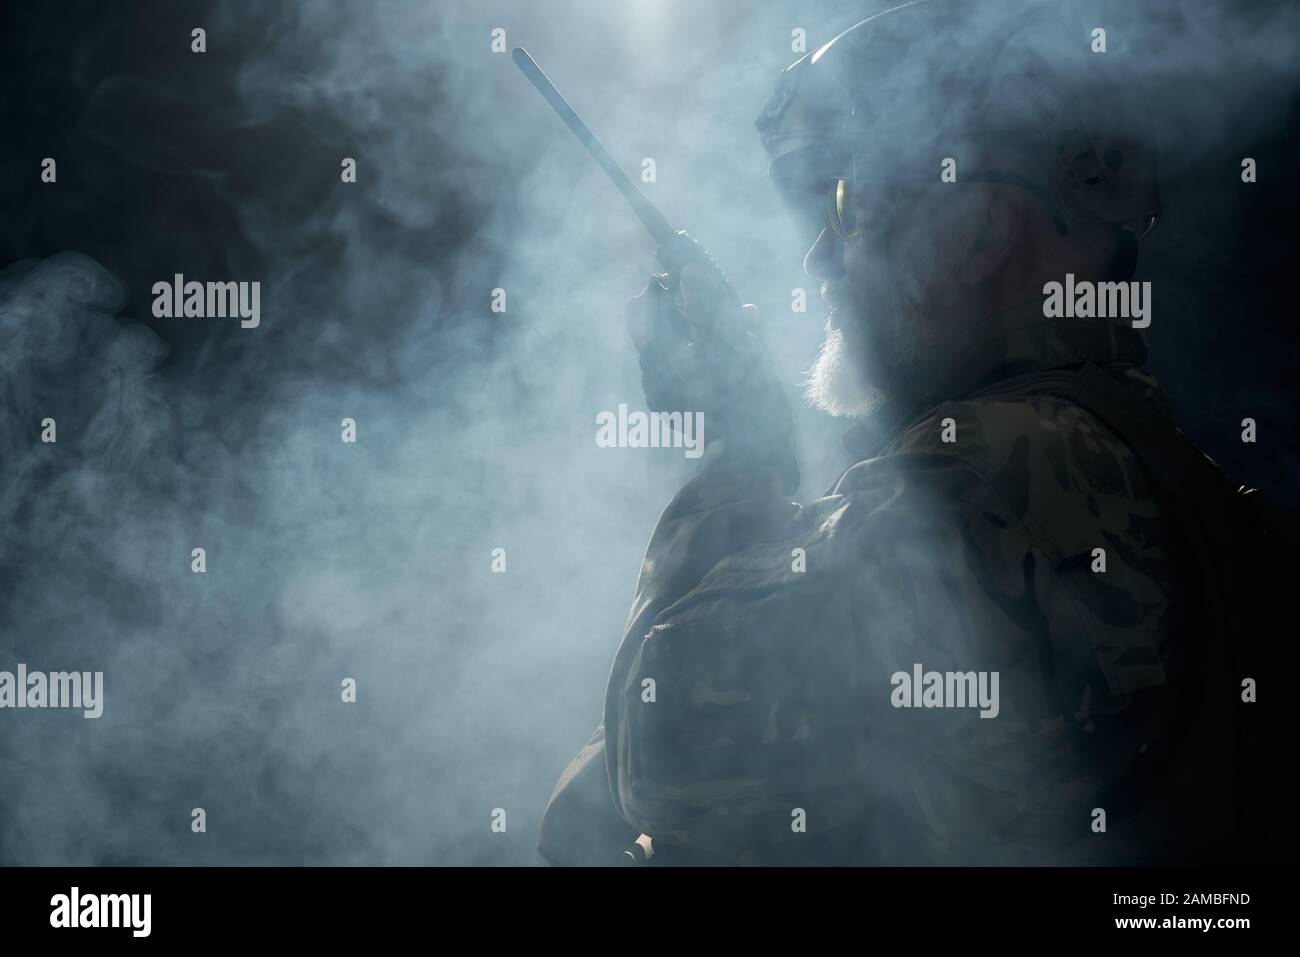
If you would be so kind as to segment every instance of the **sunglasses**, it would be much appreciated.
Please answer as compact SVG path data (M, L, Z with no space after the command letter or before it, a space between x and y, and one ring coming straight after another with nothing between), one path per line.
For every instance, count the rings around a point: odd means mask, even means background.
M898 184L888 186L872 182L870 191L849 178L837 177L830 180L826 193L826 224L841 241L849 241L862 235L869 218L869 209L882 219L903 195L903 187ZM1056 200L1038 185L1020 176L998 172L977 172L963 175L961 182L990 182L1018 186L1046 205L1058 232L1062 235L1068 235L1068 226Z
M852 240L862 234L868 218L867 212L868 194L860 185L847 178L838 177L831 180L826 194L827 206L827 224L834 234L844 241ZM871 205L882 213L897 200L899 192L897 188L877 187L873 192Z

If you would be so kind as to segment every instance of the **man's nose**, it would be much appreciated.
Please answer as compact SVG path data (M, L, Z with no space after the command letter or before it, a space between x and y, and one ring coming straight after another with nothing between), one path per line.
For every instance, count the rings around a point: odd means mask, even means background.
M830 228L824 228L806 255L803 265L805 272L812 277L823 280L838 280L844 276L844 249L842 243Z

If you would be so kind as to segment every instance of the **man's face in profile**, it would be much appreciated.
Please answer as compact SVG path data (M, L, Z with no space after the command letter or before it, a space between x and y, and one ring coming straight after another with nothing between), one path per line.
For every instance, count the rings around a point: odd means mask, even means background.
M949 188L939 199L941 187L901 187L883 183L849 184L845 195L827 201L831 222L807 254L804 269L822 281L822 295L828 307L824 341L808 374L806 397L814 407L831 415L857 417L871 414L884 400L918 389L923 367L935 359L942 344L933 313L957 294L953 262L971 228L962 220L972 209L969 194L963 198Z

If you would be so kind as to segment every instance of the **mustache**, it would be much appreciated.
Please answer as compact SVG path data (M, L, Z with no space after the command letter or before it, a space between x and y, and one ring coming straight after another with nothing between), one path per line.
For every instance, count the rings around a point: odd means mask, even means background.
M820 290L821 297L833 311L841 311L848 305L850 298L844 283L826 280L821 283Z

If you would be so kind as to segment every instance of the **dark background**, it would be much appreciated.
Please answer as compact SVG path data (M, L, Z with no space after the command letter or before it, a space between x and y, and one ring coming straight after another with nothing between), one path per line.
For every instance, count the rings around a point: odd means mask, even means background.
M106 671L105 717L94 722L60 711L0 712L0 863L531 863L540 810L557 775L597 721L606 675L653 519L689 468L679 453L596 449L595 413L641 403L639 376L620 313L653 267L651 245L610 186L508 60L488 48L495 26L532 53L629 171L654 156L659 180L645 188L671 218L700 236L749 299L757 303L792 394L820 339L821 311L798 244L766 184L766 161L751 128L801 27L810 50L884 5L837 2L481 3L50 2L3 5L0 54L0 669ZM1153 282L1152 369L1181 410L1185 430L1233 475L1287 501L1299 500L1294 302L1297 19L1290 4L1224 3L1093 5L1116 53L1139 63L1160 136L1165 220L1142 251L1137 278ZM261 281L262 326L244 331L235 320L153 319L151 285L180 272L188 279ZM804 499L817 495L843 464L836 423L799 412ZM1011 3L983 5L991 31L1015 19ZM341 417L358 419L359 444L339 443ZM59 420L57 446L38 442L44 415ZM208 549L209 573L190 574L190 548ZM809 313L790 314L790 290L808 289ZM1258 160L1259 183L1240 183L1241 157ZM508 573L490 574L491 548L507 548ZM190 833L191 808L208 810L208 834ZM340 183L342 157L358 159L359 182ZM358 703L340 703L339 681L357 678ZM58 183L39 182L44 156L58 160ZM1258 420L1258 443L1239 441L1244 416ZM190 52L193 27L207 29L207 53ZM508 312L489 311L493 288L507 289ZM506 834L488 829L496 807L508 811Z

